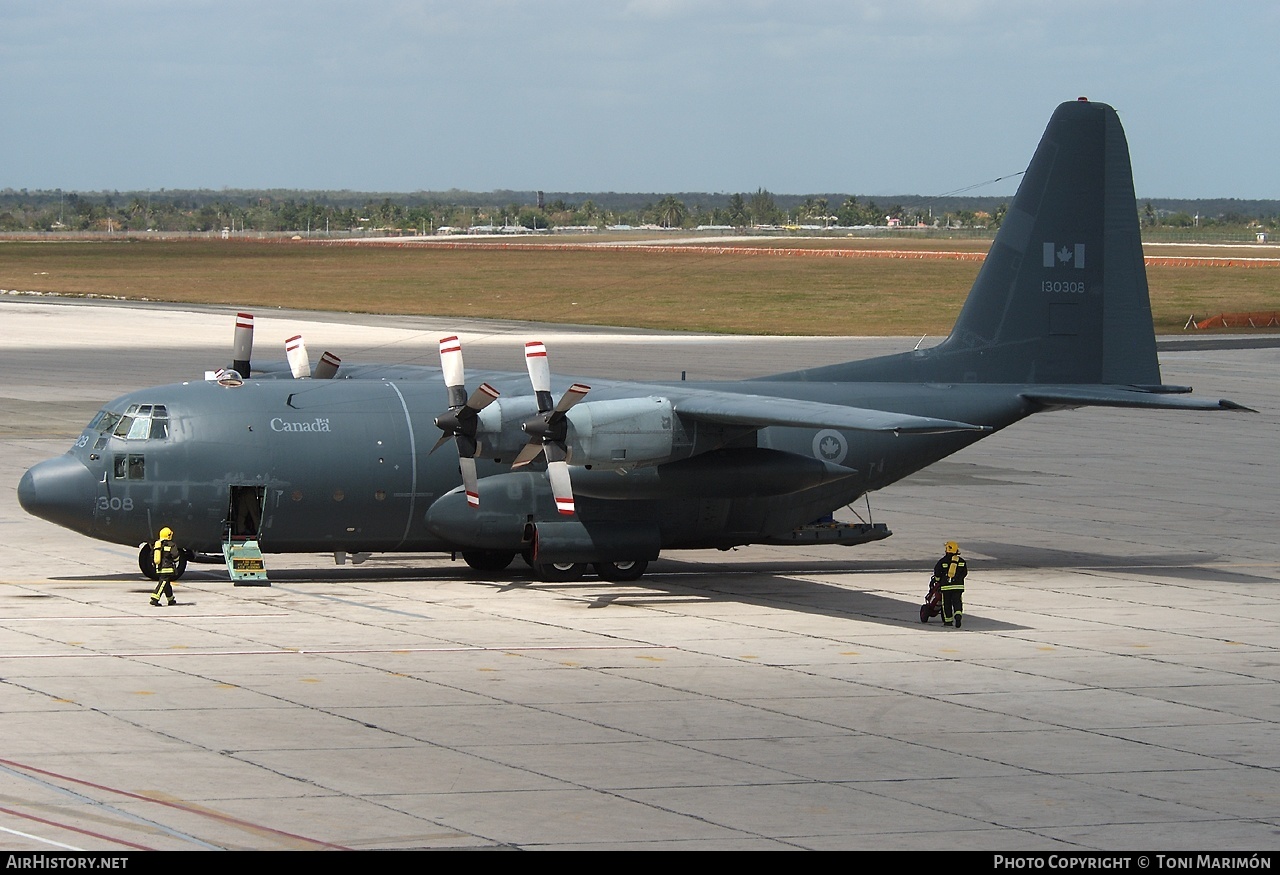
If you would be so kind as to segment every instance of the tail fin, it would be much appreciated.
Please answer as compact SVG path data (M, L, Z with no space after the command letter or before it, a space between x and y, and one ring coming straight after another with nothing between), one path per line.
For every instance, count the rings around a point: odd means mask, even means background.
M1117 114L1111 106L1082 100L1060 104L1052 117L949 338L924 356L923 368L936 378L962 382L1159 385L1160 377L1127 143Z

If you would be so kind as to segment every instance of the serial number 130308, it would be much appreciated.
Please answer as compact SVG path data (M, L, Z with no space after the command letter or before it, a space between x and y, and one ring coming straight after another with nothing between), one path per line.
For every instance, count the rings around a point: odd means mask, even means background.
M1072 294L1085 294L1085 283L1082 281L1062 281L1044 280L1041 285L1041 291L1045 293Z

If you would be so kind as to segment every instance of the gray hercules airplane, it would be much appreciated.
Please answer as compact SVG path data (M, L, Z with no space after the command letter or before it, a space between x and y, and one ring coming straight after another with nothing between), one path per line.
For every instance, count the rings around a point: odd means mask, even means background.
M34 465L21 479L17 497L28 512L94 538L127 545L146 544L163 524L175 528L188 559L221 553L235 577L235 545L250 543L265 553L332 552L339 561L376 552L459 553L473 569L500 572L520 553L542 579L572 579L591 567L606 580L635 580L663 550L766 544L864 543L889 536L885 525L831 523L831 513L1036 412L1085 406L1188 409L1247 409L1226 400L1203 400L1160 379L1126 138L1112 107L1082 100L1061 104L1052 117L950 336L933 348L736 382L639 383L553 379L542 343L526 345L526 374L469 373L480 385L468 394L458 338L441 341L441 369L346 367L327 354L312 377L302 347L292 343L293 370L252 376L247 343L238 339L233 368L208 379L131 392L105 405L66 454ZM150 550L142 549L139 564L148 574Z

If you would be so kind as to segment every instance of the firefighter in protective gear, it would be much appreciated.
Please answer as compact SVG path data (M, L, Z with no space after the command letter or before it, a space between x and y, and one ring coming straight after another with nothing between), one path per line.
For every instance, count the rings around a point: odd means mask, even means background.
M967 571L967 565L960 553L958 544L954 541L948 541L944 547L944 556L935 564L934 579L939 583L943 601L942 612L944 625L960 628L962 624L964 581Z
M157 540L153 543L153 561L157 576L158 582L150 600L152 606L160 606L160 599L162 595L166 597L169 607L177 604L172 587L172 581L176 578L180 555L172 529L166 526L159 531Z

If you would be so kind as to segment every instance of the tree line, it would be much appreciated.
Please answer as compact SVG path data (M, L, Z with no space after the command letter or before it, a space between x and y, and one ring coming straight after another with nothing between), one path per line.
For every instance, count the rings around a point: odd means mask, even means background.
M435 233L443 229L503 228L530 231L648 226L673 229L819 228L898 225L904 227L952 229L997 229L1008 206L1003 198L901 198L885 203L850 195L778 195L760 187L754 192L723 194L689 193L649 195L631 193L551 194L536 192L365 194L350 192L248 191L73 192L0 190L0 231L188 232L281 232L341 235L368 233ZM1138 209L1143 226L1150 228L1230 228L1275 231L1280 221L1280 201L1171 201L1147 200Z

